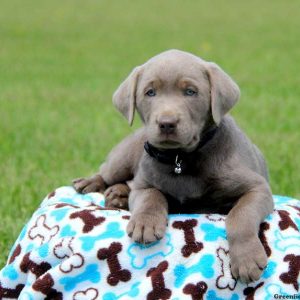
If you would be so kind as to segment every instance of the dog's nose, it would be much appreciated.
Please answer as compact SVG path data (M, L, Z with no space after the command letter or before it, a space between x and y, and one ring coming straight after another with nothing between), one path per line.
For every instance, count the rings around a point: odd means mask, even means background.
M175 132L177 126L178 120L178 118L174 116L169 116L170 115L166 116L161 116L158 120L158 125L160 129L161 133L166 134L171 134Z

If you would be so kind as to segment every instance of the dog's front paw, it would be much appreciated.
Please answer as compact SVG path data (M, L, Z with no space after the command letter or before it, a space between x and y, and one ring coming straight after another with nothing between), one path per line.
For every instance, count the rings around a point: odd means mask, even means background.
M111 208L129 209L128 208L128 198L130 190L130 189L127 184L116 184L112 186L111 186L104 192L105 202L105 206Z
M232 275L236 278L240 278L241 282L247 283L258 280L267 264L267 256L263 247L263 246L257 236L246 241L241 242L235 241L230 247L231 269Z
M96 175L89 178L82 178L76 179L72 181L74 189L79 193L85 194L87 193L98 192L103 193L105 189L105 183L103 179L100 175Z
M148 244L156 241L162 239L165 233L167 225L167 220L165 215L161 214L154 214L140 213L135 215L133 214L127 226L127 232L130 237L136 242L144 244Z

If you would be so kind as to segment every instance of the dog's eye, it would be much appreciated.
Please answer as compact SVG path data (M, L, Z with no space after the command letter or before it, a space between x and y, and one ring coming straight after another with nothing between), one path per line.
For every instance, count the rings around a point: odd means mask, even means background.
M184 95L187 96L193 96L197 94L197 92L193 90L188 88L189 89L185 89L184 91Z
M156 96L156 91L153 89L149 89L146 93L147 96L152 97Z

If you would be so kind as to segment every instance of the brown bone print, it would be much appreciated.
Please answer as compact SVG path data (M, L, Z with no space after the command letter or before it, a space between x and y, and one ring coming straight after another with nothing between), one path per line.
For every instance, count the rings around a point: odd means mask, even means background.
M147 273L147 277L150 277L151 279L153 290L147 294L147 300L164 300L169 299L172 293L171 290L166 288L165 285L163 273L168 269L168 263L167 261L163 261L156 267L149 269Z
M281 219L279 222L279 226L281 230L285 230L289 228L290 227L296 230L297 231L299 231L297 226L290 217L289 214L289 212L284 210L277 210L278 213Z
M54 284L54 281L50 274L47 274L42 277L37 279L33 285L33 289L37 291L42 293L48 297L43 298L46 300L63 300L62 293L52 288Z
M27 253L23 258L21 263L20 266L21 271L25 273L28 273L28 271L31 271L37 278L44 274L50 269L51 269L51 265L49 263L45 262L43 262L39 264L36 263L30 259L30 253Z
M10 264L14 262L16 258L16 257L20 255L22 249L21 248L20 244L18 244L16 248L14 250L9 260L8 264Z
M249 287L245 288L243 292L246 297L245 300L254 300L255 293L258 289L264 285L264 282L260 282L259 284L254 287Z
M270 229L270 227L269 223L265 222L263 222L262 224L261 222L259 233L259 238L261 241L266 253L268 257L270 257L272 252L270 247L269 247L265 233L266 233L266 231Z
M55 208L72 207L70 208L81 208L78 206L67 203L57 203L59 204L54 204Z
M48 194L48 199L49 199L55 196L56 192L54 191L52 191L52 192Z
M98 250L98 252L97 256L99 260L107 260L108 268L109 266L110 273L107 278L107 282L111 285L113 286L117 285L120 281L125 282L129 281L131 279L131 275L130 271L126 269L122 269L118 258L118 254L122 251L122 244L115 242L114 242L107 248L103 248Z
M196 284L197 285L191 284L187 284L184 288L183 290L184 294L189 295L191 295L192 299L193 300L203 300L203 297L206 292L208 287L206 283L202 281L201 281Z
M288 272L282 273L279 278L285 283L288 284L292 284L297 291L299 291L299 287L298 278L300 271L300 255L289 254L284 257L284 261L289 263L289 265Z
M14 288L16 289L6 288L2 287L1 282L0 283L0 299L18 299L19 296L21 292L25 285L23 284L19 284Z
M197 226L198 223L196 219L188 219L190 220L180 221L175 221L172 226L176 229L183 230L184 232L185 243L187 243L182 247L181 252L184 257L188 257L193 253L197 253L203 248L203 244L200 242L196 242L195 236L193 228Z
M84 233L88 233L94 229L94 227L98 226L99 225L105 221L105 218L103 217L95 217L92 212L93 211L87 210L83 210L78 212L73 213L70 215L70 219L80 218L82 220L84 224L83 231Z
M298 212L298 216L300 216L300 207L299 207L292 205L287 205L293 208Z

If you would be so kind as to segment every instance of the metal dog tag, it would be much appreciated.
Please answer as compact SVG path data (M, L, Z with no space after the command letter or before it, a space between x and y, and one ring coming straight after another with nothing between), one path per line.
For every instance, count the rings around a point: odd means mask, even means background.
M176 168L175 166L174 172L177 174L181 174L182 172L181 165L182 161L179 161L178 163L178 156L177 154L175 162Z

